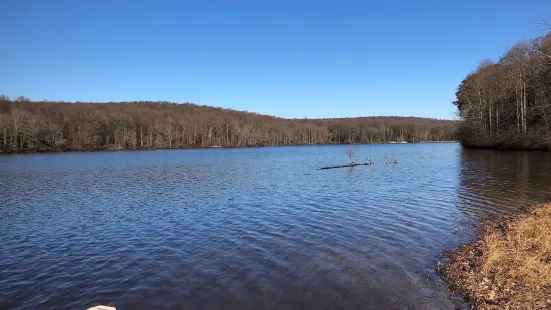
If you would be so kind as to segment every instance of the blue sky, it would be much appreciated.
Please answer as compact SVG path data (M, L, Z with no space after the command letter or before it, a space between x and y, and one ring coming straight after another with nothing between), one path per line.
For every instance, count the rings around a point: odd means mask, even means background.
M452 103L458 83L485 57L496 59L515 42L543 34L539 21L551 18L551 0L497 1L325 1L295 0L205 1L41 0L0 0L0 71L0 92L12 97L24 95L34 100L101 101L161 100L209 105L292 118L347 117L378 115L420 116L453 119L455 111Z

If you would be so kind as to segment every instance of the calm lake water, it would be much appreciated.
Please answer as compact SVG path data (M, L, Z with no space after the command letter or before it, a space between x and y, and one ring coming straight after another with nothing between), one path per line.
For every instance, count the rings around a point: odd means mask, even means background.
M540 202L551 197L551 153L533 152L503 152L463 150L457 143L356 146L358 160L371 156L376 165L351 169L317 170L321 166L348 163L344 146L273 147L237 149L172 150L12 155L0 155L0 309L81 309L100 304L115 306L118 310L133 309L452 309L459 305L432 270L444 248L453 248L472 235L471 221L515 210L524 205ZM400 164L387 166L384 162L385 153L394 155Z

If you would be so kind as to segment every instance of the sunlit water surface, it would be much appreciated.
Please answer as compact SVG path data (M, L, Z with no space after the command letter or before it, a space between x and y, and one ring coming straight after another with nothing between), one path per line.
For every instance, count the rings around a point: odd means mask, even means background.
M439 256L445 248L454 248L472 235L472 222L489 216L515 211L522 206L547 200L551 191L551 153L478 151L462 150L458 143L355 146L358 161L371 157L376 164L352 169L316 170L322 166L347 163L346 146L271 147L262 148L101 152L12 155L0 155L0 309L83 309L100 303L123 309L452 309L462 307L433 271ZM385 154L392 154L400 163L388 165L384 163Z

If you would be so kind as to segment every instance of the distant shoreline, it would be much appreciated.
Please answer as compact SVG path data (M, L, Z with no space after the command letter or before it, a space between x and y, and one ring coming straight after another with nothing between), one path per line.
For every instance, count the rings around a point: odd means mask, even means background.
M19 97L12 101L0 95L0 150L14 153L77 150L143 149L187 148L220 146L235 147L274 145L311 145L357 143L376 143L382 141L436 141L457 140L456 129L460 121L413 117L386 116L324 119L287 119L253 113L186 103L180 104L164 102L124 102L100 103L32 101L24 97Z
M246 146L216 146L194 147L161 148L111 148L107 147L99 149L77 149L55 150L28 151L18 152L7 152L0 150L0 155L29 154L45 154L66 153L89 152L106 152L129 151L142 151L165 150L190 150L213 149L240 149L253 148L276 147L285 147L308 146L336 146L340 145L344 146L351 145L386 145L384 144L393 145L413 144L434 143L460 143L457 141L419 141L421 142L394 143L390 142L370 143L350 143L352 144L338 143L312 144L280 145L268 145Z

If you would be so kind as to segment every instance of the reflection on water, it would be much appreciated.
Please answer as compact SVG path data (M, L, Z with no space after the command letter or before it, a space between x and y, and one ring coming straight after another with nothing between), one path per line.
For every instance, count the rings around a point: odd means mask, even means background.
M517 210L521 207L543 202L551 199L551 153L541 152L519 152L480 150L461 150L460 186L458 192L459 201L457 208L469 219L476 220Z
M95 304L109 304L121 309L453 309L458 305L431 270L443 249L456 246L470 231L469 222L489 215L512 211L520 206L544 200L551 190L551 153L464 151L456 144L357 145L357 155L376 160L374 166L321 171L316 168L347 162L344 146L330 146L48 154L0 156L0 309L84 309ZM393 154L400 163L396 165L384 165L384 154Z

